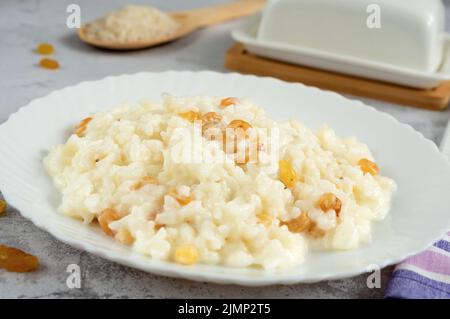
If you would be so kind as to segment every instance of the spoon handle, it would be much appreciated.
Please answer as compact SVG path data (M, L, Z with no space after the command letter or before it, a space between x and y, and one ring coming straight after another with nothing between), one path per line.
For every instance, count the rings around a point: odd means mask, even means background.
M198 27L204 27L220 23L229 20L250 15L262 9L265 4L266 4L266 0L236 0L231 2L223 4L217 5L186 11L185 13L189 15L189 17L193 19Z

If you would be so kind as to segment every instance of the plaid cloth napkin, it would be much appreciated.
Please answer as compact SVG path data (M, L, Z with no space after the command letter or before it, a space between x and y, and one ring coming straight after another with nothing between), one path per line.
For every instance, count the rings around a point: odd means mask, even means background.
M396 267L394 271L385 293L385 298L443 298L450 299L450 232L443 238L425 251L417 255L407 259ZM441 144L441 150L450 160L450 121Z

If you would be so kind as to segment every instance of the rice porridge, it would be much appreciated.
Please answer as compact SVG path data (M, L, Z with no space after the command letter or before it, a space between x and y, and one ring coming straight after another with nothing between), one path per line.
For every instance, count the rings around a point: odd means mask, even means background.
M106 234L136 251L152 258L172 261L185 265L199 263L224 265L234 267L259 267L273 269L293 267L306 259L308 250L347 250L356 248L371 240L371 223L385 218L389 210L392 195L396 188L394 181L379 174L379 169L368 147L354 138L337 137L333 130L323 125L316 133L297 121L276 122L265 115L264 111L245 99L212 97L175 97L166 95L162 103L142 102L132 105L124 105L92 115L81 121L65 144L54 147L44 159L44 165L62 195L61 212L88 223L97 222Z

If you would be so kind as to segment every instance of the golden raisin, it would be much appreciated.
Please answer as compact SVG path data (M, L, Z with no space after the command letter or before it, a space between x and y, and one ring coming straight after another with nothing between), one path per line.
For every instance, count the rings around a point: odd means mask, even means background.
M358 164L365 175L366 174L368 173L374 176L376 176L379 172L379 167L373 162L367 159L363 158L364 159L359 160Z
M279 163L279 178L282 183L288 188L292 188L295 184L297 180L297 175L293 167L291 162L284 160L280 160Z
M206 140L219 142L221 144L219 145L224 145L223 141L225 141L225 135L223 131L218 127L216 127L214 122L208 122L202 125L202 135Z
M261 213L257 215L257 216L259 223L263 224L266 227L270 227L272 225L273 219L268 213L264 212Z
M308 230L308 234L313 237L316 238L320 238L325 236L326 232L324 230L319 228L314 225L311 229Z
M296 233L302 233L304 232L311 236L315 238L321 238L327 233L323 230L317 227L316 223L305 213L303 212L298 218L292 219L287 222L282 223L282 225L286 225L291 232Z
M216 129L216 128L220 130L221 129L217 127L218 123L216 122L206 122L202 124L202 134L204 134L210 129Z
M245 131L252 127L249 123L243 120L233 120L228 124L227 128L235 129L241 129Z
M120 217L120 216L114 209L108 208L104 210L103 210L101 214L98 218L98 221L101 227L105 234L109 236L114 236L114 232L109 228L109 224L121 218Z
M23 251L19 249L14 248L3 245L0 245L0 267L8 271L13 272L29 272L34 270L38 268L39 264L38 258Z
M79 136L80 137L82 137L84 134L88 124L92 119L91 117L88 117L84 119L76 126L75 130L75 134Z
M180 205L184 206L188 204L192 201L192 198L188 196L183 196L178 194L176 190L177 189L171 188L167 194L175 198Z
M131 188L133 190L138 190L144 186L148 184L154 184L154 185L158 184L158 181L152 177L148 176L145 176L139 181L134 184Z
M299 217L292 219L287 222L282 223L288 227L289 231L296 233L300 233L306 231L307 231L312 227L314 226L314 223L307 214L303 212Z
M43 55L50 55L54 53L54 49L53 45L52 45L48 43L42 43L40 44L39 44L36 51L40 54Z
M201 120L207 122L218 122L222 120L222 116L214 112L208 112L201 116Z
M142 181L145 183L153 184L157 184L158 183L156 179L152 177L148 176L146 176L142 178Z
M247 164L251 159L253 163L258 161L259 142L257 134L251 134L257 131L247 131L253 127L248 122L241 120L233 120L228 124L225 137L224 151L228 153L234 153L235 157L235 162L238 164Z
M120 229L115 236L116 239L121 243L125 245L130 245L134 242L134 238L128 229Z
M0 215L4 214L6 210L6 206L7 206L5 201L4 200L0 200Z
M247 133L243 136L239 134L239 130L243 130L241 131L245 132L252 127L251 126L248 122L241 120L233 120L227 125L226 136L225 134L226 140L225 146L229 147L229 143L233 142L233 152L237 152L237 147L240 142L247 137Z
M60 67L58 61L54 60L55 59L44 58L40 60L39 64L42 68L56 70L54 69L58 69Z
M223 108L224 108L231 105L235 105L239 103L239 99L234 97L227 97L229 98L222 99L220 103L220 107Z
M180 113L179 116L188 121L192 123L199 119L200 118L200 114L198 112L192 111L187 111L189 112Z
M196 247L192 245L183 245L179 247L178 247L175 252L175 261L180 264L187 265L191 265L195 264L198 260L199 256L198 251Z
M338 218L341 210L342 204L341 200L331 193L326 193L321 196L316 204L316 206L320 208L323 212L326 212L330 210L334 210Z

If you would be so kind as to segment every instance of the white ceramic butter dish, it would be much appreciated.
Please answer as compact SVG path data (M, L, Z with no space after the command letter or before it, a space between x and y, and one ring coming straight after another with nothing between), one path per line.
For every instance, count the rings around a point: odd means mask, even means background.
M244 44L250 53L283 61L417 88L426 89L433 88L443 81L450 80L450 70L449 53L450 36L443 31L444 16L442 3L438 0L380 0L376 1L362 0L271 0L262 13L249 18L243 25L232 33L234 39ZM374 12L379 9L379 20L373 20ZM373 23L379 23L380 28L376 28Z

